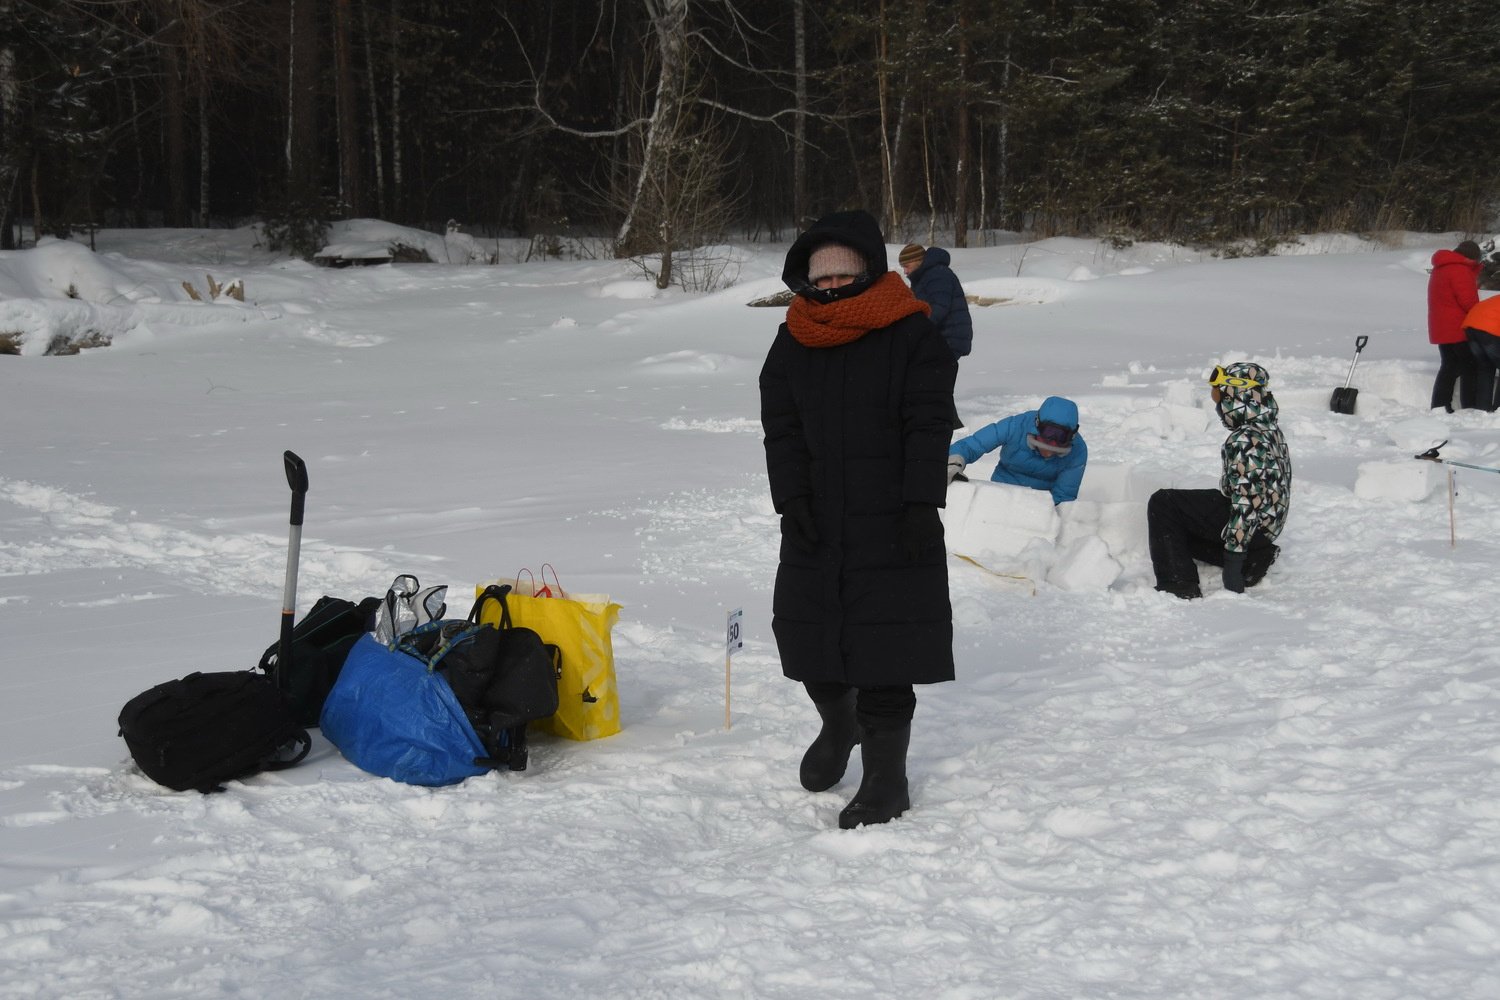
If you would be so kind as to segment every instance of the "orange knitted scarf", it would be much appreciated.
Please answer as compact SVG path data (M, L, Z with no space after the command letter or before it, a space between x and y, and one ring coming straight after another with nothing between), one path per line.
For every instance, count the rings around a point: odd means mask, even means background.
M792 301L787 314L787 325L792 336L802 345L812 348L832 347L852 342L872 330L887 326L909 315L920 312L929 316L932 307L916 298L903 280L893 271L887 271L865 291L848 299L821 304L799 295Z

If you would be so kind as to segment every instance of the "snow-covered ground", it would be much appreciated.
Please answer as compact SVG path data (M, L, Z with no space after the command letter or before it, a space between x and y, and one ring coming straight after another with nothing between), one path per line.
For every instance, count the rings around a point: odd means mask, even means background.
M481 248L498 266L400 265L328 270L266 256L247 231L101 232L98 253L64 242L0 255L0 329L23 354L0 359L0 996L36 998L799 997L1068 998L1487 998L1500 995L1500 669L1490 625L1500 592L1500 476L1459 469L1452 545L1444 469L1411 488L1410 456L1446 437L1445 457L1500 464L1500 417L1426 410L1438 353L1425 341L1425 266L1454 233L1381 243L1310 236L1297 253L1225 261L1181 248L1057 239L952 253L969 293L1007 302L974 309L975 348L958 375L958 409L972 428L1060 393L1078 400L1094 466L1057 547L1100 538L1120 569L1106 587L1085 573L1019 581L951 560L958 682L920 690L910 758L913 810L889 826L844 832L835 823L860 769L827 794L802 791L796 765L817 723L799 688L781 677L768 620L778 527L764 485L755 377L782 311L744 305L777 289L784 245L741 247L736 286L712 294L657 293L636 267L612 260L525 261L525 245ZM475 584L550 561L567 587L610 594L625 607L614 635L624 732L589 744L534 737L531 768L431 790L364 775L318 736L305 764L206 796L160 789L135 770L114 727L120 706L145 687L192 671L250 667L277 634L290 500L280 453L301 454L310 469L299 600L381 593L398 572L447 585L460 613ZM1297 475L1282 557L1261 587L1231 596L1204 570L1205 600L1187 603L1154 592L1144 547L1144 499L1157 485L1213 486L1222 431L1208 410L1203 375L1214 363L1245 357L1270 369ZM743 606L748 644L733 660L733 727L724 729L724 616ZM1356 416L1329 412L1359 335L1367 335ZM244 282L245 300L191 301L207 276ZM41 356L48 346L96 333L113 342L71 357ZM331 241L355 245L390 234L374 225L344 227Z

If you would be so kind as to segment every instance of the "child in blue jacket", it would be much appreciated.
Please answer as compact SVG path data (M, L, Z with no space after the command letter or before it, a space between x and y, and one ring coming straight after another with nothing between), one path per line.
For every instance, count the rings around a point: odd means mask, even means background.
M990 478L994 481L1050 491L1056 504L1076 500L1087 461L1087 446L1078 431L1078 409L1074 401L1054 396L1046 399L1038 410L1027 411L997 421L950 445L949 474L950 483L970 462L997 448L1001 457Z

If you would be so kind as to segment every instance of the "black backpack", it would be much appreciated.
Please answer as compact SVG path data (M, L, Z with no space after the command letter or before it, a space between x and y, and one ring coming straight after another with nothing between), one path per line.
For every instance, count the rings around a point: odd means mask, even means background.
M492 767L506 766L511 770L524 770L527 765L526 727L529 722L553 715L559 707L557 685L561 670L561 654L558 646L546 644L534 630L513 626L505 597L511 586L488 586L476 600L467 619L429 621L399 638L397 648L422 660L431 670L443 674L489 756L475 762ZM491 599L501 603L501 625L478 624L483 607Z
M155 686L127 702L118 718L119 731L139 769L153 780L174 790L223 791L221 783L265 770L277 770L294 765L306 756L312 744L306 730L297 724L289 699L268 679L252 671L196 673Z
M276 681L277 686L289 697L298 725L316 727L326 698L335 683L350 650L360 636L373 630L381 598L370 596L358 603L325 595L319 599L292 631L292 646L289 669L279 670L280 640L267 647L257 667Z

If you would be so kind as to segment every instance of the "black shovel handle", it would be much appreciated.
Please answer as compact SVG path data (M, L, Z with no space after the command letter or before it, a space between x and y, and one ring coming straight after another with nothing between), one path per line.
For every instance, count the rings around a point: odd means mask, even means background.
M1361 335L1356 338L1356 350L1346 380L1344 388L1347 390L1352 382L1352 378L1361 353L1368 341L1368 335Z
M303 523L304 503L309 486L308 474L305 463L298 455L289 450L284 452L284 463L287 480L293 495L292 500L290 523L299 526Z
M280 637L275 678L278 686L285 690L284 678L289 676L295 612L298 567L305 498L309 485L306 465L298 455L289 450L283 456L287 480L292 492L287 563L281 620Z

